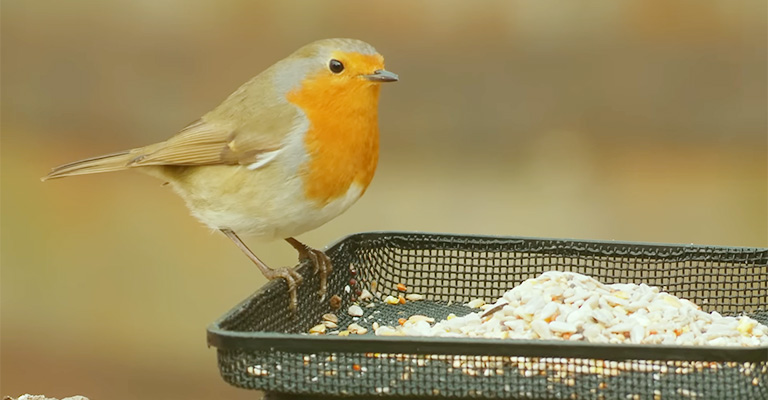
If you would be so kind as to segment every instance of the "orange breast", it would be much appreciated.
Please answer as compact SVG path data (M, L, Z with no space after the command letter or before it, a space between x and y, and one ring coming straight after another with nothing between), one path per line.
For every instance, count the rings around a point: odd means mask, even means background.
M378 159L379 138L377 113L378 107L379 86L365 81L352 79L343 81L334 80L332 76L306 79L300 89L288 93L287 99L301 108L309 120L310 126L305 138L305 144L310 158L301 170L306 196L320 205L324 205L335 199L345 195L353 183L360 185L365 190L373 178Z

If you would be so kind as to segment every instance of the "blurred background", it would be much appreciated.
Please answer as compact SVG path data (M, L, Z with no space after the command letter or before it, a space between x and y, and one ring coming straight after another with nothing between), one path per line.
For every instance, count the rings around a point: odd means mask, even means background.
M361 2L355 1L68 1L6 0L2 1L2 271L1 396L30 392L62 397L79 393L94 399L247 399L256 394L227 386L218 375L214 349L205 348L205 326L264 284L258 270L222 235L214 234L190 217L181 200L154 179L131 171L41 183L38 179L58 164L163 140L213 107L243 82L302 45L325 37L353 37L369 41L386 57L387 68L401 75L401 82L383 87L381 99L381 158L376 178L365 196L347 214L300 238L317 248L350 233L369 230L405 230L768 247L768 164L765 1L506 2L414 1ZM295 252L286 243L251 244L256 253L274 266L295 264Z

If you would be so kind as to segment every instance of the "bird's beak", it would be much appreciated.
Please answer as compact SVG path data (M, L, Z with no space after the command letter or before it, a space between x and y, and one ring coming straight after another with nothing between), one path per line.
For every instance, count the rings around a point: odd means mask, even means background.
M362 75L363 78L372 82L394 82L399 80L398 75L394 73L384 70L377 70L372 74Z

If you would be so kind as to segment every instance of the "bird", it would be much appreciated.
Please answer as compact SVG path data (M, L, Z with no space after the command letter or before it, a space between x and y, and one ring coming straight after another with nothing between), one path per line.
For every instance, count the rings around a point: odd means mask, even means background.
M130 170L136 170L161 179L183 199L191 214L205 225L229 238L258 268L268 280L283 279L287 285L290 309L297 310L297 288L304 278L292 268L271 268L256 256L239 236L250 237L260 241L284 240L297 250L300 262L309 260L320 281L319 295L324 296L327 290L327 279L332 270L331 261L326 254L295 239L298 235L317 228L343 213L364 194L372 179L378 163L379 145L378 107L381 84L400 80L397 75L385 69L383 56L365 41L347 38L322 39L307 44L244 83L220 104L163 142L72 162L53 168L42 181L78 175Z

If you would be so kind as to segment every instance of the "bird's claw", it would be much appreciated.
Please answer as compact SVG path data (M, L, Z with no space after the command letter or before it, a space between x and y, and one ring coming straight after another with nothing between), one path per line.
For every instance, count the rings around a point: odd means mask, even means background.
M274 269L270 270L273 271L266 277L271 280L276 279L283 279L286 283L289 296L289 306L291 310L295 312L297 309L297 292L298 286L303 282L303 278L295 269L284 267L285 268Z
M320 288L319 293L322 300L327 292L327 280L332 270L332 265L329 257L323 252L309 247L306 256L311 262L315 274L319 275L320 281Z

